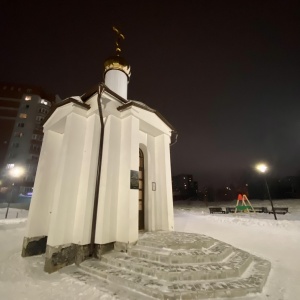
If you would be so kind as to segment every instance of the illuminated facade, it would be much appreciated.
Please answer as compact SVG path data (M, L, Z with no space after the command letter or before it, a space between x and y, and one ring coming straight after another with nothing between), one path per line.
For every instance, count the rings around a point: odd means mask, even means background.
M124 59L116 55L106 60L104 64L105 83L99 84L80 97L68 98L56 106L44 125L44 137L28 219L26 235L24 239L22 255L27 256L45 252L45 271L51 272L74 262L79 263L87 257L92 255L98 257L109 247L124 251L138 240L139 230L152 231L160 230L173 231L174 225L170 153L170 145L176 142L177 134L173 127L155 110L139 101L127 100L127 87L130 76L130 68Z

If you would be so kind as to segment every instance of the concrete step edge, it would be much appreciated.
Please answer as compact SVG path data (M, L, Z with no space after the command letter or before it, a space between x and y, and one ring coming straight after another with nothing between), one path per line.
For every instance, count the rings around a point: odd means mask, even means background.
M164 249L153 250L153 248L145 246L135 246L129 249L128 254L135 257L138 257L152 261L176 264L188 263L194 261L196 256L198 262L215 262L220 261L226 258L232 251L233 247L229 245L221 243L215 243L211 247L199 250L197 249L184 250L180 251L176 250ZM221 245L223 249L218 249Z
M210 280L190 281L184 285L182 282L175 282L169 283L162 280L156 280L155 278L135 273L105 265L99 261L93 262L96 267L92 268L86 262L82 263L80 267L88 273L91 273L104 279L137 291L157 299L178 299L181 297L200 299L220 297L229 297L244 296L249 293L261 292L270 271L270 262L254 257L252 265L252 270L248 272L248 277L222 280Z
M133 257L125 253L108 253L102 256L102 262L113 267L118 267L141 274L151 276L170 281L183 280L201 280L219 278L233 278L242 275L252 261L252 255L239 249L235 249L230 259L225 262L192 263L172 266L158 262L148 261L144 259L136 257ZM161 269L166 267L166 270Z

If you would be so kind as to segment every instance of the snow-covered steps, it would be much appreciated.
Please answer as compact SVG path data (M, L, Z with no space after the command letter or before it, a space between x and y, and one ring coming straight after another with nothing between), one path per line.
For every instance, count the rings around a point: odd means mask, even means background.
M144 274L169 281L214 279L236 277L243 273L252 261L252 256L245 252L234 248L234 251L225 262L201 263L197 263L197 256L194 263L176 264L167 264L154 261L145 260L142 258L133 257L125 253L114 252L103 255L101 262L113 267L121 268L138 273Z
M156 232L146 232L141 235L137 243L138 245L152 247L156 248L173 249L171 250L180 249L199 249L203 247L207 248L212 245L215 241L213 238L203 235L199 234L165 231L158 231Z
M173 232L157 232L153 233L145 233L135 246L126 253L113 251L102 256L101 260L91 259L80 264L81 269L86 272L130 290L145 294L156 299L198 299L242 296L249 293L261 291L267 278L270 268L269 262L216 240L202 235ZM171 243L174 236L174 245ZM193 248L188 249L187 245Z
M232 251L232 247L227 244L221 243L217 241L209 247L194 248L188 249L177 249L175 250L167 248L157 248L146 246L139 246L139 244L132 248L128 249L128 253L130 256L137 257L147 260L154 261L167 264L177 264L192 263L196 262L200 263L205 262L217 262L222 260L228 256Z

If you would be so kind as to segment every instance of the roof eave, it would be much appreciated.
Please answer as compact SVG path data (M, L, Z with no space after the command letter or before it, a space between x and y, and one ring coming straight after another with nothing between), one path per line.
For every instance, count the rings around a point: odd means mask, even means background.
M171 145L175 144L177 141L178 134L174 126L169 123L162 114L155 110L144 106L139 104L139 103L134 102L130 101L129 102L121 106L117 107L117 110L121 112L126 110L132 107L133 106L140 108L153 113L157 115L172 131L171 132Z
M128 100L122 97L107 87L104 83L100 83L100 84L95 85L91 88L85 93L81 96L82 101L85 102L98 92L99 86L106 92L112 96L121 103L124 104L128 103Z
M73 103L86 109L89 109L90 107L90 105L84 103L80 103L80 102L72 98L68 98L63 100L62 101L57 103L52 106L49 113L42 124L42 126L44 125L54 112L58 107L63 106L69 103Z

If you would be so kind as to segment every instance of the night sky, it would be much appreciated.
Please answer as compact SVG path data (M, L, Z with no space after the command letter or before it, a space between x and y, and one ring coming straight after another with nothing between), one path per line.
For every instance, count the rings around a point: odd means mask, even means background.
M160 112L178 131L178 141L171 149L173 175L184 173L193 174L200 187L212 181L228 183L241 174L251 169L256 162L263 161L270 163L272 176L300 175L300 32L299 1L240 1L200 1L87 1L82 1L80 6L74 1L22 1L8 0L1 3L0 18L1 56L0 81L37 85L64 98L75 95L81 95L96 83L103 81L103 61L114 53L115 37L111 28L115 24L127 37L122 45L122 54L132 67L128 99L140 100Z

